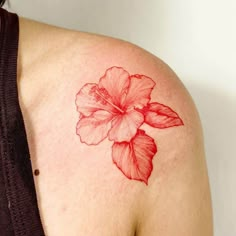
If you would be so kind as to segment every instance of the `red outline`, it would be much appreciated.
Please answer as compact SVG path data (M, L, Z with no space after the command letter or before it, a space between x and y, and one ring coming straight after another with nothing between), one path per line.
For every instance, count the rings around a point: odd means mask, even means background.
M79 120L76 127L76 133L80 138L81 143L93 146L101 143L106 138L111 141L118 140L120 142L114 142L112 149L112 158L118 169L129 179L141 181L147 184L153 169L152 160L157 152L157 147L154 139L148 136L145 131L138 129L145 123L155 128L162 129L177 126L184 125L183 121L173 109L163 104L155 102L150 102L151 98L151 93L156 84L151 78L140 74L131 75L121 67L114 66L106 70L105 74L99 79L99 83L86 83L79 91L76 95L75 103L79 114ZM123 148L126 144L126 159L119 163L123 156L116 156L113 149L116 148L116 153L119 153L119 147ZM129 121L125 123L125 116L122 121L123 116L132 111L138 112L132 113L133 117ZM109 136L112 129L113 137L115 132L115 127L117 127L117 137L112 140ZM122 116L117 121L118 123L114 124L113 121L118 116ZM125 137L125 132L124 127L128 127L129 131ZM143 122L139 121L141 113L143 117ZM110 124L110 127L107 127L107 120ZM144 139L142 143L139 139ZM84 125L80 126L83 121ZM109 119L109 113L111 117Z

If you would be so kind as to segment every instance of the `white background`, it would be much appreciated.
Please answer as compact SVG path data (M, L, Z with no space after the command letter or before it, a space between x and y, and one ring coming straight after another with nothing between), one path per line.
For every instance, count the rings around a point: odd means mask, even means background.
M11 10L23 16L64 27L84 31L94 32L124 39L133 42L158 56L171 66L181 79L192 95L200 113L204 129L207 159L213 201L215 236L236 236L236 134L236 15L236 0L163 0L115 0L34 0L11 0Z

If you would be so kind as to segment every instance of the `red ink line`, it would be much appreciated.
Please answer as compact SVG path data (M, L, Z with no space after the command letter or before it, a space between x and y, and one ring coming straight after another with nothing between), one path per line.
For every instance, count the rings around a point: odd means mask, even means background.
M155 128L162 129L171 127L184 125L182 120L176 112L171 108L163 104L156 102L150 102L151 98L151 93L156 83L150 78L144 75L131 75L121 67L111 67L106 71L104 76L100 78L99 83L91 87L91 84L85 84L76 96L77 111L80 113L79 120L77 124L77 133L80 137L81 142L90 145L97 145L108 137L109 141L114 141L112 148L112 158L114 163L121 172L129 179L141 181L147 184L153 169L152 160L157 152L157 147L154 139L146 134L145 131L139 128L145 123ZM111 112L111 107L120 113Z

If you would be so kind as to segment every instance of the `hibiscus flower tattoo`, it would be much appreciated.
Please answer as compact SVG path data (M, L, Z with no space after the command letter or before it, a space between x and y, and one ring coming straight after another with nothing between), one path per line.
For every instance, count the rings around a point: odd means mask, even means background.
M155 128L163 129L170 127L183 125L183 122L176 112L167 106L157 102L150 102L151 98L151 93L156 83L150 78L144 75L135 74L130 76L127 71L120 67L110 67L100 79L98 83L88 83L84 85L76 95L76 102L77 110L80 114L76 129L76 133L80 137L80 141L88 145L97 145L107 138L113 142L112 149L112 158L114 163L123 173L128 178L134 180L142 181L147 184L153 169L152 159L157 152L157 147L153 138L147 135L141 127L145 123Z

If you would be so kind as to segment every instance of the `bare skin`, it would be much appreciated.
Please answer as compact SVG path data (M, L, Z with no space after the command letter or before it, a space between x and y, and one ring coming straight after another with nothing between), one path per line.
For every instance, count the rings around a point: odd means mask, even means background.
M205 160L201 126L196 109L188 93L175 74L168 66L159 59L140 48L129 43L106 37L60 29L20 18L20 42L18 68L18 85L21 107L25 123L33 167L33 171L39 168L40 174L34 177L42 222L47 236L82 235L111 236L181 236L212 236L212 215L210 194ZM144 127L158 143L158 152L153 160L154 169L147 186L141 182L128 180L117 170L110 157L110 143L105 141L97 146L87 146L81 143L75 132L78 115L74 102L76 93L86 83L96 82L106 69L112 66L121 66L127 69L132 75L138 73L147 75L155 80L157 85L152 94L153 99L173 107L184 121L184 126L163 131Z

